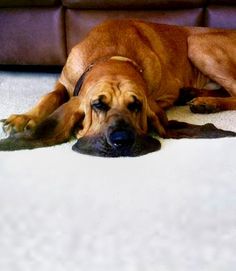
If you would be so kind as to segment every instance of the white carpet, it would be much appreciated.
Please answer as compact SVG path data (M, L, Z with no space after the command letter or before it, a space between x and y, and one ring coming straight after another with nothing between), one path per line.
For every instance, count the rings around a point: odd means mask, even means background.
M70 150L73 142L54 147L28 151L0 152L0 270L9 271L147 271L235 271L236 263L236 168L235 164L236 140L228 138L212 140L162 140L162 149L158 152L137 158L97 158L78 154ZM23 112L36 102L41 95L51 89L58 75L54 74L44 74L0 72L0 118L4 118L12 113ZM186 106L170 111L169 117L194 123L213 122L219 127L236 131L236 112L228 112L205 116L191 114Z

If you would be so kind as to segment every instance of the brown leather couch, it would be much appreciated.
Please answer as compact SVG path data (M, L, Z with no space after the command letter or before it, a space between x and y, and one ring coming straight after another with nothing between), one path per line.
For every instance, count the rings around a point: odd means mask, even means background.
M117 18L129 18L133 17L154 22L182 25L195 26L205 26L236 29L236 0L61 0L0 0L0 65L57 65L61 66L65 63L67 55L73 46L84 37L87 31L100 22L106 19Z

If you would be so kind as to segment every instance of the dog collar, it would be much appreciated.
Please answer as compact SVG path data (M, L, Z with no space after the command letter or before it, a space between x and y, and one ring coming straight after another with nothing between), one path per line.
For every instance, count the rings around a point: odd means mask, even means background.
M90 64L85 70L77 82L74 89L73 96L78 96L78 95L80 91L86 75L92 68L94 64Z
M143 71L142 69L136 62L129 58L122 56L112 56L110 59L110 60L114 60L121 61L129 62L135 66L140 73L144 72Z
M79 93L81 89L85 78L87 73L89 72L96 63L101 62L101 60L92 63L87 67L77 82L73 93L73 96L78 96ZM122 56L113 56L106 59L102 61L110 60L114 60L127 62L131 63L141 74L143 72L142 68L134 61L132 59Z

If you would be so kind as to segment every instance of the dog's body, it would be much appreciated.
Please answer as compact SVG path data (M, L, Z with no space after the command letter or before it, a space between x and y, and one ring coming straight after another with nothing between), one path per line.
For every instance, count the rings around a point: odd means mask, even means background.
M162 137L168 137L168 124L164 111L183 98L186 102L191 91L191 98L202 96L191 101L190 106L193 112L206 113L236 109L236 31L222 30L203 28L162 25L133 20L117 20L107 22L93 29L85 39L72 49L55 89L41 100L32 110L23 115L13 115L5 121L5 128L11 132L18 132L16 137L23 138L19 133L28 130L35 131L29 135L25 132L23 143L18 148L31 147L24 141L33 142L32 147L56 144L68 140L74 127L77 127L77 138L81 140L76 146L80 151L97 155L112 156L140 154L160 148L159 143L152 147L146 144L149 125ZM72 96L77 87L78 96ZM221 86L225 91L214 89ZM184 90L181 98L180 89Z

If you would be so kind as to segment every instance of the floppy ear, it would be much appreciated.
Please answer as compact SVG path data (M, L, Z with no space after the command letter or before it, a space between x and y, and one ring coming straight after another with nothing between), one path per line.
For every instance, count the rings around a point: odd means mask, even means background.
M198 125L190 124L185 122L181 122L174 120L170 120L172 121L169 121L167 126L166 129L166 133L165 138L172 138L176 139L185 138L214 138L231 137L235 137L236 133L231 131L227 131L219 129L212 124L208 123L204 125Z
M65 142L69 140L71 136L73 128L81 123L84 117L84 113L80 110L80 102L78 97L73 97L66 103L61 106L42 122L39 124L33 132L28 132L18 133L0 141L0 150L4 150L6 151L10 150L29 149L50 146L58 144Z
M166 131L165 130L168 124L168 120L165 111L154 101L149 101L147 109L148 124L150 129L153 130L158 133L159 136L164 137L165 137L166 133Z

